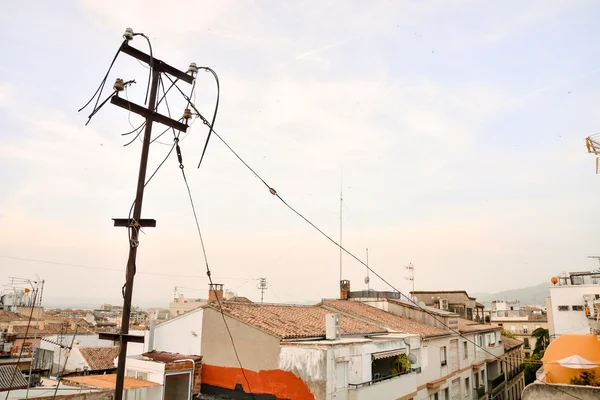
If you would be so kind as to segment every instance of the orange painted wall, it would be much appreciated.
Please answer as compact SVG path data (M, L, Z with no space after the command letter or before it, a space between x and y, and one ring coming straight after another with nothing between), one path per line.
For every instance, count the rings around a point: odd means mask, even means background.
M310 391L305 382L291 372L280 370L270 370L257 372L248 370L243 370L250 384L251 392L259 394L272 394L278 399L305 400L314 400L315 396ZM250 391L240 368L221 367L204 364L202 367L202 384L220 387L233 390L237 384L241 384L247 394Z

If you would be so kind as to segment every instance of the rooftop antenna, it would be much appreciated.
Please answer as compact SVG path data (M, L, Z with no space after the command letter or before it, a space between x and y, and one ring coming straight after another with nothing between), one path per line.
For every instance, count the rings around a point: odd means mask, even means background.
M596 259L600 264L600 256L588 256L588 258ZM600 272L600 268L599 267L596 271L592 271L595 272Z
M342 249L342 237L343 239L342 232L343 200L343 169L342 169L340 177L340 233L340 241L339 252L340 274L339 280L341 283L342 279L342 254L343 256Z
M257 286L257 287L261 292L261 304L263 304L264 294L265 290L269 289L268 288L268 284L266 278L261 278L263 277L259 278L259 282Z
M369 272L369 250L370 249L366 248L366 274L367 274L364 280L364 281L367 285L367 291L371 290L370 289L369 285L370 281Z
M408 276L406 279L410 281L412 281L412 292L416 291L415 290L415 286L414 280L415 282L414 275L414 267L412 263L409 263L409 265L405 266L405 269L408 270Z
M596 133L596 134L591 135L586 138L586 146L588 153L591 153L597 156L599 155L600 151L600 133ZM596 157L596 174L600 173L600 170L599 159L600 158ZM595 257L590 257L593 258L597 258Z

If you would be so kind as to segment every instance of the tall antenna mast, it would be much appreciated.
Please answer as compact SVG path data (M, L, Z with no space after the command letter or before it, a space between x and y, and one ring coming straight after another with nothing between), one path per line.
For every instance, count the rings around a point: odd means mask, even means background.
M340 242L339 251L340 273L340 283L342 279L342 242L343 235L342 237L342 229L343 197L343 169L340 176Z
M366 248L366 272L367 274L365 278L365 282L367 285L367 291L371 290L370 289L369 282L370 284L369 269L369 250L370 249Z
M415 284L414 271L414 267L412 263L409 263L409 265L404 267L408 270L408 277L406 278L407 280L412 281L412 292L416 291L415 290Z
M260 278L257 287L261 292L261 304L263 304L264 294L265 290L269 289L268 288L268 284L266 278Z
M600 264L600 256L588 256L588 258L596 259ZM597 270L600 271L600 268Z

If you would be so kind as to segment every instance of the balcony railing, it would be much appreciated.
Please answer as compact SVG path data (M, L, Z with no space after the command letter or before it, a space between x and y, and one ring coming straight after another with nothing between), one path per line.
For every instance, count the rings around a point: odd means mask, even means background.
M492 389L492 390L496 388L505 382L505 375L502 373L495 378L490 380L488 380L488 389Z
M406 375L412 373L417 372L417 369L408 369L404 371L396 374L390 375L385 376L374 379L373 380L357 384L348 384L349 388L353 389L357 389L362 387L369 386L375 383L381 382L387 380L400 376ZM420 367L418 369L420 373Z
M511 380L522 372L523 372L524 368L524 366L525 365L521 364L509 371L508 376L508 380Z
M482 385L478 387L473 389L473 398L477 400L481 399L485 394L485 386Z

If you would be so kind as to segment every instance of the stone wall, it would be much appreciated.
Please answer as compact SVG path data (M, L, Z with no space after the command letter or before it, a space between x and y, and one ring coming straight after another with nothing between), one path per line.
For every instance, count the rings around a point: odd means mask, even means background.
M595 400L600 399L600 387L581 386L561 384L552 384L534 383L527 386L524 390L522 396L522 400L562 400L566 398L577 398L581 400Z

